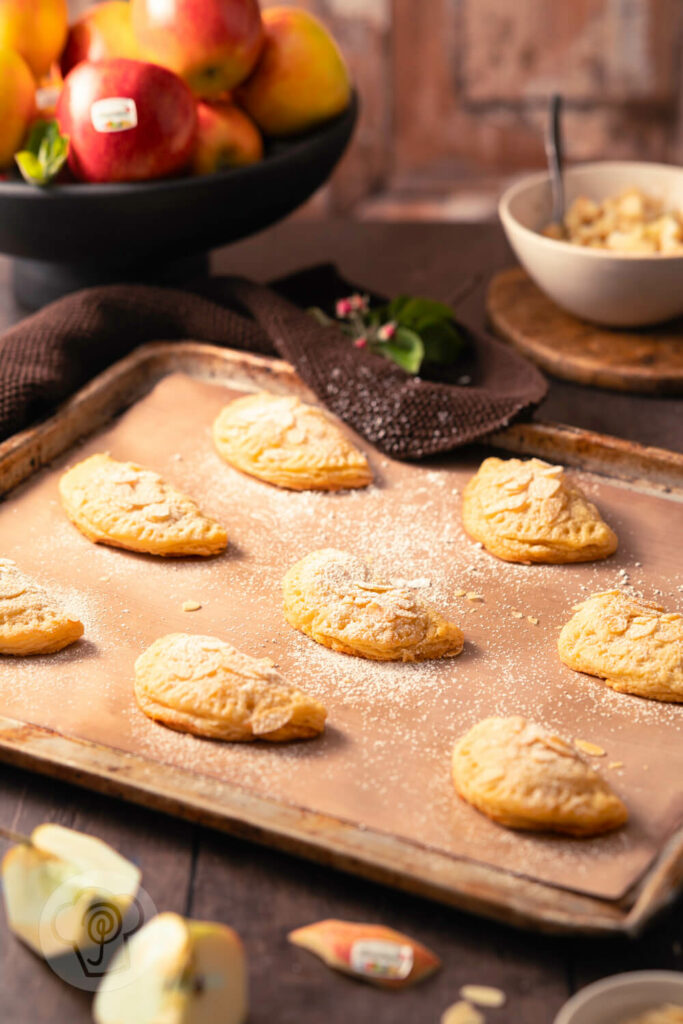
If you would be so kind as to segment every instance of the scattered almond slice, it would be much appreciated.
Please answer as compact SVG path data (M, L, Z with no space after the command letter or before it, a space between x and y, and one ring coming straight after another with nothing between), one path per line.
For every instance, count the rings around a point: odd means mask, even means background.
M539 620L537 617L533 616L527 616L527 621L530 623L534 625L538 625L539 624Z
M468 601L484 601L483 595L479 594L475 592L467 592L466 596Z
M523 613L516 610L513 610L511 614L516 619L522 619L523 617Z
M619 768L623 767L624 762L622 761L613 761L608 763L608 769L619 769Z
M455 590L454 595L456 597L463 597L466 595L466 591L464 589L460 589L456 591Z
M574 745L577 749L586 754L591 756L600 757L605 756L606 752L602 747L589 741L574 738Z
M198 610L202 607L201 603L200 603L195 600L185 600L182 605L182 612L190 612Z
M463 999L473 1004L484 1007L495 1008L501 1007L505 1004L506 996L502 990L491 986L469 984L461 987L460 994Z
M458 1001L446 1009L441 1017L440 1024L485 1024L485 1018L483 1014L467 1001Z

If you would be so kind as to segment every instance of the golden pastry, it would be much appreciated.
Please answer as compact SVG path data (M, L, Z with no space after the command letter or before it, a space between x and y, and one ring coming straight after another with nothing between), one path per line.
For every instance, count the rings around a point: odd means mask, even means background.
M614 829L625 823L628 816L626 808L609 786L571 745L545 729L520 717L498 718L493 717L479 722L455 743L452 765L454 786L459 795L493 820L510 828L537 831L551 831L577 836L591 836Z
M503 460L493 457L485 460L465 488L463 503L463 520L466 531L474 539L481 542L488 551L506 561L526 563L564 563L590 561L607 557L617 549L617 537L601 517L597 509L565 474L563 468L537 459L524 460L514 459Z
M463 632L420 599L413 589L377 580L368 565L350 553L333 549L321 549L311 553L295 564L285 575L283 585L285 617L290 624L321 644L334 650L379 661L410 661L458 655L463 647Z
M269 659L254 659L216 637L175 633L157 639L135 662L135 693L138 705L147 716L173 729L219 740L234 741L264 740L281 741L311 737L323 731L326 715L324 706L286 682Z
M346 437L326 412L295 397L261 392L236 399L223 408L214 422L214 440L217 451L226 462L245 473L280 487L297 490L335 490L364 487L373 480L366 458Z
M63 506L70 519L87 538L95 542L135 551L167 556L198 555L213 555L224 550L227 543L226 530L212 519L202 514L193 500L168 484L156 473L130 462L119 462L104 454L96 454L73 466L60 478L59 489Z
M618 590L595 594L574 608L575 613L561 631L558 646L561 661L572 669L602 678L608 686L619 692L670 702L683 702L683 616L676 613L665 613L661 607L631 597Z
M19 570L15 563L8 559L0 559L0 654L13 655L30 655L56 652L76 641L84 632L83 624L76 618L68 616L46 590L30 577Z

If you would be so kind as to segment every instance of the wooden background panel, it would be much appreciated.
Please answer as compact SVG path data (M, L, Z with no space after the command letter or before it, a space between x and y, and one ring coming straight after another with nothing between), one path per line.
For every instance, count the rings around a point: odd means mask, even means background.
M679 41L672 29L678 23L678 0L575 0L571 3L549 3L545 0L518 0L514 3L497 0L461 0L463 11L462 63L464 97L469 102L498 102L523 106L536 99L544 100L550 88L559 88L568 99L603 105L609 103L624 104L635 100L670 103L677 87Z
M437 165L447 163L454 178L488 167L503 173L543 163L542 132L547 96L559 89L568 100L566 137L568 157L581 159L609 155L663 158L676 144L679 83L679 34L683 12L676 0L643 0L629 3L588 0L561 5L543 0L439 0L418 6L413 0L394 0L394 171L397 178L427 170L432 181Z

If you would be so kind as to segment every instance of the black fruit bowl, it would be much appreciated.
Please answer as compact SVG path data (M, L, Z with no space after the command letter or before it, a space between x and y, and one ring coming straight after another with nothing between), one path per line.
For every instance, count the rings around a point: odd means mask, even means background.
M0 182L0 252L14 257L13 277L16 299L27 308L36 308L76 288L116 281L151 281L176 284L206 266L206 250L244 238L280 220L303 203L326 181L350 140L357 117L358 104L356 95L345 113L308 135L270 144L263 161L247 167L227 170L213 175L168 179L132 184L68 184L39 189L18 181Z

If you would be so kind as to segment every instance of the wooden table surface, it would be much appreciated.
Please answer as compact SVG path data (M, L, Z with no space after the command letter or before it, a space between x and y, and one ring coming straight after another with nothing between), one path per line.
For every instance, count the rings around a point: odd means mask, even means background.
M249 959L252 1000L250 1024L338 1024L352 1020L361 1024L437 1024L444 1009L457 999L460 986L471 982L498 986L508 994L505 1008L487 1011L489 1024L549 1024L570 993L593 979L616 972L644 968L683 969L683 899L665 913L641 939L609 941L547 937L508 928L229 837L22 771L1 767L0 824L25 833L42 820L54 820L104 838L142 867L144 888L157 908L231 923L243 937ZM335 260L347 276L381 292L414 291L453 301L469 289L461 311L472 318L481 317L483 289L487 276L511 260L498 228L487 226L293 223L273 229L216 255L213 269L266 278L322 260ZM381 922L405 931L433 948L443 959L444 969L420 987L401 993L383 992L334 974L309 954L288 946L285 934L294 927L329 916ZM682 401L620 395L554 382L540 416L667 447L683 449ZM79 1024L90 1020L90 995L59 980L50 969L12 936L0 920L0 1021L4 1024ZM21 317L9 294L9 264L0 261L0 329Z

